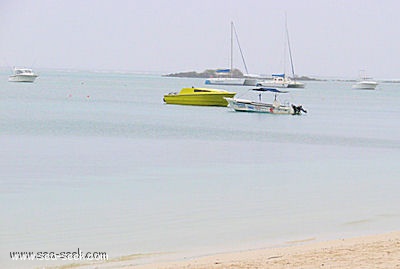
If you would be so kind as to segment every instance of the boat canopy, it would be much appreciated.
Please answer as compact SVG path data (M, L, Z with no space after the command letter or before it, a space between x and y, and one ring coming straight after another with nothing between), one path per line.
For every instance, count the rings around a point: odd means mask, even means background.
M281 73L283 74L272 74L272 77L280 77L285 78L285 73Z
M267 92L282 93L288 93L288 91L281 91L277 89L273 88L269 88L261 87L262 88L257 88L251 89L254 91Z

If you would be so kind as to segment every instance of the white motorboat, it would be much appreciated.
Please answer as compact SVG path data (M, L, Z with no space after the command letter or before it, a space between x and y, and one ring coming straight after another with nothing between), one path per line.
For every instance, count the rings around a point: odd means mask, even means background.
M32 69L24 68L14 68L13 71L13 75L9 76L9 81L12 82L34 82L38 75L33 72Z
M275 114L300 115L302 112L307 113L301 105L297 106L293 104L287 102L282 104L278 98L278 93L287 93L287 91L281 91L277 89L273 88L265 88L261 87L261 88L250 89L249 92L256 93L258 96L258 100L256 100L237 98L236 97L232 98L225 97L229 104L228 107L229 107L236 111L243 112L253 112ZM274 99L272 103L266 103L262 101L262 95L265 93L274 93Z
M361 80L352 86L353 89L362 89L375 90L378 84L377 82L370 80Z
M375 90L378 84L376 81L372 80L372 78L367 76L365 70L360 70L359 73L359 78L360 78L358 82L351 87L354 89L362 89Z

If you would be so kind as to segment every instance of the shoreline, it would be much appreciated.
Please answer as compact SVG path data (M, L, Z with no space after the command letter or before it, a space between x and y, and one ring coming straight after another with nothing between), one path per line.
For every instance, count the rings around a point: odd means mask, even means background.
M319 268L400 268L400 231L397 231L388 233L331 240L327 241L316 241L306 240L286 242L289 246L263 248L259 249L207 255L168 261L150 260L161 254L147 255L150 259L149 263L144 264L132 255L132 259L125 257L110 260L104 263L89 264L71 267L74 268L92 268L115 269L119 268L130 269L182 269L186 268L203 269L216 268L214 269L227 268L243 269L248 268L300 268L304 269Z

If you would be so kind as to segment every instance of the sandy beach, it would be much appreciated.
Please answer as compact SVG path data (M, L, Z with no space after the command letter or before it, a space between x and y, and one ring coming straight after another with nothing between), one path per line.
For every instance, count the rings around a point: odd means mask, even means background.
M188 259L172 262L153 263L144 265L138 265L138 261L134 256L120 260L109 261L106 263L80 267L81 268L115 268L148 269L181 269L185 268L206 269L213 268L217 269L224 268L235 268L239 269L250 268L300 268L304 269L311 268L400 268L400 232L393 232L386 234L376 235L320 242L311 241L297 242L287 242L288 247L270 248L262 249L220 254Z

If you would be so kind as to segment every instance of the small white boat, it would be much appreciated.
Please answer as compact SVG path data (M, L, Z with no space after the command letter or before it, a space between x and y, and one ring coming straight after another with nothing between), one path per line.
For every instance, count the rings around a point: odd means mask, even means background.
M372 78L368 77L367 76L365 70L360 70L359 73L360 80L355 84L351 87L354 89L362 89L375 90L378 84L377 82L372 80Z
M258 93L258 100L256 101L248 99L231 98L225 97L229 104L228 107L229 107L236 111L243 112L253 112L275 114L300 115L302 112L307 113L301 105L297 106L293 104L287 103L282 104L278 99L277 96L278 93L287 93L287 91L281 91L277 89L271 88L265 88L261 87L261 88L250 89L249 92ZM265 93L274 93L274 99L272 103L266 103L262 101L262 95Z
M9 81L12 82L34 82L38 75L33 72L32 69L24 68L14 68L13 71L13 75L9 76Z
M378 84L376 81L374 81L364 78L364 79L358 82L351 87L354 89L362 89L375 90Z
M272 74L272 79L268 80L264 80L258 81L257 86L269 87L280 88L304 88L304 83L298 81L292 80L289 78L284 74Z

